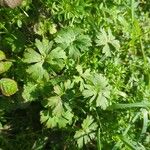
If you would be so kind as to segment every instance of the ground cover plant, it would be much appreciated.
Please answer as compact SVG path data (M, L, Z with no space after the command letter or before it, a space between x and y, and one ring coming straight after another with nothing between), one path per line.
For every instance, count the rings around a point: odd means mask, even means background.
M74 150L78 149L93 150L150 150L150 0L24 0L20 6L15 8L0 7L0 148L3 150L61 150Z

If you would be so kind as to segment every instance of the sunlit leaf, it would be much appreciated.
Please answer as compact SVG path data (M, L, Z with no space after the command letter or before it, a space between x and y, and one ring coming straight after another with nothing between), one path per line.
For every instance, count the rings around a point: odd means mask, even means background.
M18 91L18 87L16 82L14 80L7 78L2 78L0 81L0 89L3 95L8 96L10 96L14 94Z
M95 120L91 117L93 116L87 116L87 118L83 120L83 122L81 126L83 127L77 131L76 132L74 136L74 137L77 141L78 147L81 148L82 148L84 144L86 144L92 140L93 138L94 140L95 135L95 131L96 131L98 126L97 125L94 121Z
M0 50L0 61L6 59L5 53L4 52Z
M67 54L68 53L70 57L74 58L78 58L81 54L83 52L87 51L91 45L91 40L89 36L88 35L84 35L82 30L78 28L67 28L63 30L59 33L55 39L56 42L59 43L62 48L67 50Z
M108 83L108 82L105 77L104 77L100 74L95 74L92 76L88 77L87 82L88 84L84 84L85 88L82 93L85 98L89 98L89 102L92 103L94 103L95 101L96 107L102 107L100 108L105 109L107 108L109 103L108 104L108 99L110 96L110 92L111 88ZM89 81L91 82L88 83L88 81Z
M44 79L48 80L49 78L48 72L44 69L42 65L44 64L40 62L39 62L37 63L36 63L32 65L29 66L27 70L27 72L34 78L32 79L39 80L40 80L44 78Z
M117 50L119 50L120 46L120 45L119 41L115 39L115 38L112 34L112 32L109 28L107 33L104 29L101 29L99 35L98 33L96 42L97 46L103 46L102 52L108 57L111 56L112 52L111 53L111 49L109 45L110 44Z
M8 71L12 64L12 62L7 61L3 62L4 61L0 62L0 74L4 73L4 72Z
M36 91L38 84L34 83L32 83L28 82L27 85L24 85L22 96L23 97L25 101L32 101L36 100L36 99L38 95L38 93Z
M24 62L29 63L34 63L39 62L43 60L41 55L39 53L32 49L27 49L27 50L24 55Z

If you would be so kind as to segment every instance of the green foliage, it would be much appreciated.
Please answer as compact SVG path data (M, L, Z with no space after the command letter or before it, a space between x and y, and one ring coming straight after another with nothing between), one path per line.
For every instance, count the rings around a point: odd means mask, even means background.
M111 56L111 50L109 44L110 44L117 50L119 50L120 46L119 41L115 39L115 38L112 34L111 30L109 28L108 31L108 35L104 29L101 29L101 33L97 35L97 41L96 39L97 46L102 46L103 45L102 53L104 53L106 57Z
M49 105L49 107L52 107L52 110L46 110L41 112L41 121L42 123L46 123L46 127L49 128L53 128L58 126L59 128L63 128L67 126L67 124L71 124L72 123L72 119L73 115L71 111L70 107L68 107L68 106L64 104L64 107L62 107L62 105L60 101L62 101L58 98L60 97L55 97L54 99L54 97L49 100L56 100L57 98L57 102L54 103L56 103L53 107ZM52 103L51 105L53 105Z
M61 69L64 67L64 60L66 57L65 52L59 47L52 49L53 43L54 42L50 42L44 38L42 42L36 39L35 42L35 46L37 47L38 51L38 52L32 49L27 49L27 50L24 55L24 62L30 64L27 70L28 73L32 76L34 80L39 80L44 79L48 80L49 79L49 75L47 70L54 70L53 68L54 66ZM44 68L44 64L46 63L50 64L49 65L47 69Z
M0 51L0 74L4 73L4 72L8 71L12 64L12 62L11 61L7 61L6 58L6 56L4 52L2 51ZM5 62L5 60L6 60L6 61Z
M0 50L0 61L7 59L6 58L5 53L4 52Z
M13 80L8 78L3 78L1 79L0 80L0 89L3 95L7 96L11 96L12 95L18 91L17 83Z
M110 96L110 92L111 88L108 84L107 80L100 74L95 74L90 76L89 76L87 80L87 84L83 85L85 86L85 89L83 91L83 96L86 98L90 97L89 103L92 103L95 99L96 103L95 101L96 104L96 107L101 107L102 109L106 109L108 105L108 100Z
M149 10L150 4L148 0L137 1L133 0L96 1L90 0L37 0L24 0L21 6L14 9L1 7L0 10L0 149L33 150L37 150L50 149L54 150L61 149L71 150L82 149L96 149L101 150L106 149L121 150L136 149L149 150L150 132L150 65L150 14Z
M16 82L14 80L7 78L4 78L0 79L0 89L2 94L6 96L10 96L14 94L18 91L18 87ZM8 71L12 65L12 62L8 60L6 60L6 56L4 52L2 51L0 51L0 74L4 73Z
M89 36L88 35L84 35L82 30L78 28L69 28L64 30L63 30L59 33L55 39L56 43L58 43L62 45L60 46L64 49L67 49L67 52L69 56L76 59L77 58L81 55L81 51L83 54L83 52L88 50L88 49L91 45L91 40Z
M95 138L95 134L94 130L95 132L97 128L97 124L95 123L93 118L91 117L93 116L87 116L87 118L83 120L83 123L81 124L82 128L75 133L74 137L77 141L77 143L80 149L81 148L83 147L83 144L86 144L91 140Z
M36 90L38 86L38 84L30 82L28 82L27 85L24 85L22 96L24 99L24 100L28 102L28 101L32 101L36 100L38 93L37 91L36 93Z
M7 61L5 62L0 62L0 74L4 73L4 72L8 71L12 64L12 62Z

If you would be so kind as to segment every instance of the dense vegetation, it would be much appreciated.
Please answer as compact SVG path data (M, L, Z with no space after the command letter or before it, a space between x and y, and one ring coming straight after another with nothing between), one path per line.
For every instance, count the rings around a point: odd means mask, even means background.
M21 6L14 9L1 7L0 10L0 110L0 149L5 150L64 150L74 150L78 149L95 150L150 150L150 0L24 0Z

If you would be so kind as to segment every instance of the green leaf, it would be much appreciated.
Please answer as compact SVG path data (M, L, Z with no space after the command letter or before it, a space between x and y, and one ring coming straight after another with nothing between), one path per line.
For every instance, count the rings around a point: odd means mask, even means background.
M87 116L86 120L85 118L81 126L83 127L75 133L74 137L77 141L78 147L81 148L82 148L84 144L86 144L91 141L91 140L95 138L95 132L97 129L98 125L95 123L93 118L91 117L93 116Z
M51 107L53 109L52 112L54 116L58 116L62 115L62 114L64 110L63 111L62 101L60 97L58 96L54 96L47 99L47 105L46 103L45 107Z
M35 44L39 52L34 51L36 50L30 49L29 49L25 52L24 57L24 62L28 63L29 65L28 69L26 70L31 76L34 80L40 80L44 79L48 80L49 78L49 71L54 71L54 72L59 70L60 71L65 65L65 64L64 60L66 59L66 55L64 51L61 47L59 47L52 49L53 42L46 39L44 39L41 41L37 39L35 40Z
M36 92L36 90L38 86L38 84L29 82L28 81L27 85L24 85L23 90L22 96L26 102L31 101L37 100L36 99L39 93Z
M6 58L6 57L4 52L0 50L0 61L3 60L7 59Z
M106 57L112 56L111 55L111 51L109 45L110 44L105 44L102 50L102 53L104 53Z
M44 110L40 112L40 119L41 123L46 123L49 117L49 111L48 110Z
M62 96L64 91L63 90L61 86L57 85L55 86L54 87L54 93L55 93L60 96Z
M46 123L47 128L53 128L57 126L58 118L59 117L54 117L56 116L52 117L48 116L48 119Z
M57 115L57 113L58 112L53 113L53 111L49 110L51 109L47 110L41 111L41 122L44 123L46 123L44 124L48 127L46 128L53 128L59 126L57 127L62 128L66 127L67 124L71 124L72 123L72 119L74 115L73 114L70 107L67 105L65 105L66 112L63 108L63 112L62 110L61 115L58 115L59 113L59 111ZM56 104L52 105L54 106ZM55 106L54 110L56 108ZM54 103L56 102L52 102Z
M77 45L70 45L68 49L69 51L69 56L74 58L77 59L81 54L79 50L76 46Z
M81 54L83 52L87 51L91 45L91 40L89 36L88 35L84 35L82 30L78 28L67 28L58 33L57 37L55 39L56 43L59 43L62 48L67 50L68 51L68 55L73 58L78 58Z
M109 102L108 104L108 99L110 96L110 92L111 88L108 83L108 82L105 77L104 78L102 74L96 74L89 76L87 79L87 84L84 85L85 88L82 93L85 98L90 98L89 102L92 103L95 101L96 107L100 107L105 110L108 106Z
M4 73L4 72L8 71L12 64L12 62L7 61L3 62L4 61L0 62L0 74Z
M24 62L29 63L35 63L43 61L43 59L41 55L39 53L32 49L27 49L27 50L24 55Z
M90 46L92 46L90 37L87 35L86 35L80 34L82 35L79 35L77 40L76 43L78 48L82 51L87 51Z
M149 115L147 110L145 109L141 109L143 117L143 125L142 130L140 136L141 139L146 133L148 128L149 118L148 120L148 115Z
M54 49L49 53L48 57L50 54L52 58L55 59L66 59L66 55L64 51L64 50L61 49L63 48L58 47Z
M72 81L68 79L68 80L64 82L64 86L65 90L73 88L74 84L71 82Z
M57 43L61 43L62 44L66 47L70 46L76 39L76 38L80 33L81 31L82 33L82 30L78 28L67 28L65 29L60 31L55 39L55 40Z
M36 39L35 45L37 46L38 50L41 53L39 53L32 49L28 49L26 53L25 51L24 58L24 62L28 63L29 64L30 64L27 70L26 71L31 75L34 80L40 80L44 79L48 80L49 79L49 75L47 71L43 67L44 62L46 58L46 55L50 50L52 46L52 42L47 41L49 40L43 39L43 41L42 42Z
M50 63L49 64L58 66L62 69L64 66L65 65L64 60L66 59L66 55L63 49L59 47L58 47L54 49L47 55L46 60L46 62Z
M108 33L103 29L101 29L101 32L97 35L97 39L96 42L97 46L103 46L102 53L104 53L106 57L112 56L111 55L111 49L109 45L110 43L117 51L120 47L120 44L118 40L116 40L114 36L113 37L112 33L110 29L108 29Z
M80 85L79 84L79 89L82 93L85 88L85 80L89 78L91 76L91 72L90 69L86 69L83 73L83 69L81 65L77 65L77 67L76 68L79 74L79 76L74 76L74 81L75 83L79 83ZM86 93L89 94L89 93L90 92ZM86 92L85 90L84 92Z
M42 41L41 41L37 39L35 41L35 45L38 49L38 50L43 57L47 57L46 56L50 51L52 49L53 43L52 41L49 41L45 38L44 37Z
M34 78L32 79L39 80L44 79L48 80L49 79L49 75L47 71L43 68L43 63L41 62L37 62L39 63L36 63L32 65L30 65L26 71Z
M42 43L40 40L36 39L35 41L35 45L37 48L39 52L37 52L34 50L30 48L29 50L28 48L24 55L24 62L29 63L31 63L44 62L44 61L46 57L50 51L52 47L53 43L54 42L49 42L48 40L44 39L43 38Z
M14 80L7 78L2 78L0 81L0 89L3 95L8 96L10 96L14 94L18 91L18 87L16 82Z

